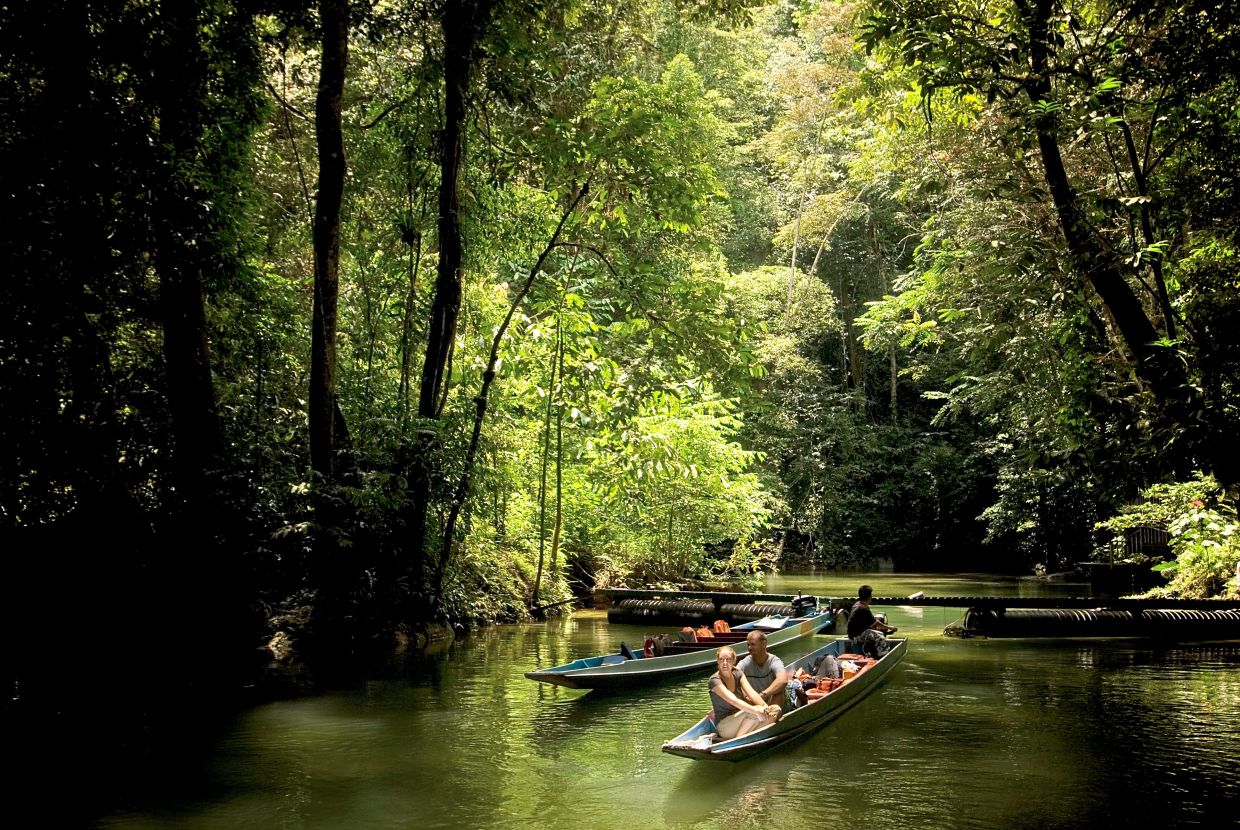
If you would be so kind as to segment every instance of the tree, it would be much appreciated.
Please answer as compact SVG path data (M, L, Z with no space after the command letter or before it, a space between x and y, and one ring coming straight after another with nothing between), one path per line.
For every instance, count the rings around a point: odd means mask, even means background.
M434 463L439 441L429 423L440 419L446 397L445 373L455 341L462 294L463 245L460 200L460 184L465 152L466 109L477 51L489 28L495 4L492 0L464 0L443 3L440 20L443 37L444 116L441 144L438 220L439 256L418 397L419 436L410 494L409 531L415 584L419 584L425 546L427 511L430 505L432 480L437 474ZM442 550L451 546L446 537L440 551L431 596L436 596L447 556Z
M1192 428L1202 405L1181 359L1175 352L1176 313L1167 292L1166 263L1184 252L1189 239L1177 231L1185 215L1170 209L1178 186L1163 174L1194 142L1194 107L1208 99L1213 83L1230 83L1229 69L1207 82L1195 67L1181 76L1170 56L1190 27L1205 26L1217 35L1219 58L1234 50L1237 30L1233 12L1221 4L1206 2L1189 9L1170 4L1082 3L1036 0L988 3L980 7L933 1L910 3L878 1L870 4L865 40L870 49L882 49L909 67L929 108L939 93L993 100L1011 128L1000 140L1009 153L1037 149L1042 185L1028 184L1032 196L1052 204L1066 250L1083 285L1088 285L1106 313L1107 328L1125 348L1133 372L1150 389L1160 408L1160 432L1188 429L1190 452L1201 452L1203 436Z

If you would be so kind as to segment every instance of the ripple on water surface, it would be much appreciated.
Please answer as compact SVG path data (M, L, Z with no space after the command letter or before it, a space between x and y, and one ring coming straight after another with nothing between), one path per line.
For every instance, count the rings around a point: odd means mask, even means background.
M914 637L904 663L864 702L814 735L769 754L738 765L694 762L660 753L660 744L698 720L710 706L703 676L618 696L583 692L528 682L522 672L617 648L618 641L641 642L641 626L608 626L604 614L585 614L557 624L491 628L456 643L425 671L308 699L268 704L239 716L212 749L200 781L184 782L177 794L157 794L103 823L113 828L293 828L497 828L621 830L850 827L873 830L1210 826L1206 817L1240 804L1240 648L1139 645L1108 642L962 641L940 636L941 620L955 609L927 609L921 616L893 607L892 621ZM956 593L986 593L986 586L959 585ZM779 652L790 659L808 647L802 644ZM882 576L866 577L881 592Z

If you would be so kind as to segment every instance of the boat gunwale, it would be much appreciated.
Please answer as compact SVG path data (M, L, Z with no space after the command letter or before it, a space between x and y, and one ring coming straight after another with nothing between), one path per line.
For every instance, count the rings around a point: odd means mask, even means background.
M702 729L705 724L714 725L712 712L680 735L663 743L662 752L692 759L739 762L786 742L811 733L850 709L876 688L903 658L907 650L907 638L892 638L893 646L889 652L853 678L821 699L792 710L775 723L741 736L716 743L704 750L685 745L675 746L675 742L691 740L707 733ZM789 670L808 665L812 658L828 653L842 654L851 640L840 637L789 664ZM834 702L824 709L818 708L834 698ZM847 690L843 698L834 696ZM837 652L828 651L838 646ZM856 683L865 678L860 686Z
M695 651L626 660L622 663L604 664L568 669L575 661L546 669L524 672L528 679L571 688L592 689L635 685L652 679L700 669L714 665L715 659L711 648ZM820 633L834 622L833 616L825 609L815 614L784 618L786 624L778 629L758 629L753 626L771 616L733 627L732 631L764 630L768 635L768 647L779 647L798 639ZM738 642L721 643L732 647L736 651L738 659L748 653L747 643L743 639ZM601 659L613 655L606 654L577 659L582 660ZM808 623L809 631L801 630Z

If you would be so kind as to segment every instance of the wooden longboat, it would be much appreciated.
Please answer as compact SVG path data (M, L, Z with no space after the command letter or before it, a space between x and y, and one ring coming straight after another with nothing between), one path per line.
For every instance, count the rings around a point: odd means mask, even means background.
M857 660L860 670L824 695L784 714L778 722L739 737L722 741L716 741L713 711L687 731L663 744L662 750L670 754L700 760L741 761L789 741L814 732L858 703L884 680L907 651L907 638L890 638L891 648L883 658ZM800 666L811 672L814 664L826 654L849 657L851 640L841 638L799 659L786 668L794 673Z
M660 681L680 675L714 669L717 647L731 645L739 657L747 653L746 637L753 629L767 632L769 649L829 629L833 626L833 616L825 609L796 617L775 615L733 627L729 632L700 639L694 643L672 642L663 656L643 657L639 649L630 660L619 654L598 655L579 659L566 664L524 673L526 677L536 681L580 689L622 689Z

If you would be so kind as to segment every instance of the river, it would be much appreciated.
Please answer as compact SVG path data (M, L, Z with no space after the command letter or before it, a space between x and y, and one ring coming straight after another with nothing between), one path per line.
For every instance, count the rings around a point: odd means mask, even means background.
M843 829L1038 828L1240 826L1240 644L1180 644L1130 640L958 640L941 633L964 609L880 607L910 640L907 658L866 701L809 738L739 765L696 762L661 754L660 744L700 718L709 707L704 677L619 696L577 691L528 682L522 672L616 649L620 639L639 646L647 629L608 623L603 612L587 611L549 623L497 626L464 637L399 674L324 693L260 705L221 722L206 746L196 745L120 796L123 806L100 820L110 830L173 828L188 830L383 828L657 830L661 828ZM845 596L865 580L878 595L1083 595L1087 586L975 575L833 574L773 575L765 590ZM793 643L776 651L791 660L810 647Z

